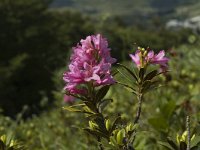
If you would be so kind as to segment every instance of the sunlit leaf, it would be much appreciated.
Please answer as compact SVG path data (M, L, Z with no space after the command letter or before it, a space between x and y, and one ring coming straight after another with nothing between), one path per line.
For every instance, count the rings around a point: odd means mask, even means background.
M66 107L63 107L63 109L68 111L75 112L84 113L88 114L92 114L93 113L82 110L72 107L68 106L64 106Z

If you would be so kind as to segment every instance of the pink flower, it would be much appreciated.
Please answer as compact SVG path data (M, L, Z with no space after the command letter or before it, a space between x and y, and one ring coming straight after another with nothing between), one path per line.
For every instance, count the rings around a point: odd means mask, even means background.
M158 64L162 66L166 66L167 68L167 64L169 60L169 59L163 56L165 56L165 52L166 51L162 50L156 55L155 56L153 51L150 51L147 56L147 61L148 59L149 63L154 64Z
M141 52L137 51L136 51L135 55L133 54L129 54L129 55L139 69L141 66L139 54Z
M75 98L72 96L64 95L64 102L69 103L71 103L75 101Z
M152 50L148 52L148 51L143 49L143 50L140 49L136 51L135 56L134 54L130 54L130 56L131 58L138 68L144 67L145 66L149 64L159 64L162 70L163 68L165 71L168 65L167 64L169 60L169 59L165 57L165 52L166 51L162 50L157 54L154 54L154 50L153 52Z
M91 81L94 86L97 86L116 83L115 82L110 72L111 68L111 65L117 60L110 56L110 48L108 48L108 43L106 39L104 38L99 34L97 35L93 35L86 37L86 39L80 41L80 44L77 44L77 46L73 48L73 53L70 59L71 61L69 65L69 71L65 72L63 75L63 79L66 83L66 85L64 89L72 93L77 94L82 94L87 93L87 90L85 85L90 82L91 84Z

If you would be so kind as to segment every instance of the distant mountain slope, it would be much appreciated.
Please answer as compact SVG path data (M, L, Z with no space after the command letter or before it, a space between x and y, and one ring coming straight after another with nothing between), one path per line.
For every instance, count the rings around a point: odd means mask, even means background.
M92 16L100 15L109 16L121 16L124 20L129 21L130 19L132 20L140 18L141 19L145 19L150 18L154 16L160 16L165 18L163 19L167 19L175 17L183 16L187 16L200 15L200 11L198 6L200 6L200 0L54 0L51 5L52 8L61 9L59 8L66 9L64 8L76 10ZM181 11L184 10L186 11Z

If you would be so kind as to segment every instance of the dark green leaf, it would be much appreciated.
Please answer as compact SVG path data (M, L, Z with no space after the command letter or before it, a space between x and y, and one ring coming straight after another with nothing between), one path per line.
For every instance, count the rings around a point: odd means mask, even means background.
M180 144L180 150L186 150L187 148L187 144L186 143L181 141Z
M89 101L86 101L85 103L91 111L95 112L96 114L97 110L96 105Z
M104 98L108 91L110 87L110 85L105 85L107 86L104 86L97 91L95 98L96 98L95 101L98 102Z
M121 116L119 116L114 120L113 125L111 129L111 133L114 129L115 131L115 129L117 125L121 120Z
M157 70L154 70L152 71L145 76L144 80L150 80L154 78L157 74Z
M147 80L143 82L142 87L143 88L148 89L151 85L152 84L151 80Z
M0 150L5 150L5 146L2 140L0 140Z
M140 68L139 73L139 77L142 82L145 74L145 69L144 68Z
M167 141L171 146L172 148L173 146L174 150L178 150L178 146L176 145L174 141L168 138Z

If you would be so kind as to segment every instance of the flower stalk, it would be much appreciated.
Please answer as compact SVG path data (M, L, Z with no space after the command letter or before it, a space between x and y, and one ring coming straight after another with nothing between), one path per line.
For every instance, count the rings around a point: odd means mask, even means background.
M138 106L136 116L134 122L134 124L137 124L140 118L142 107L142 102L143 94L142 93L138 93L137 100L138 98Z

